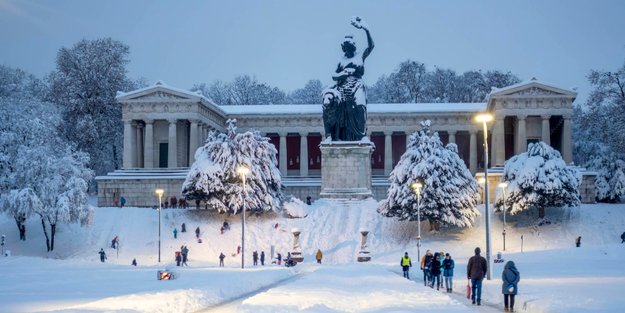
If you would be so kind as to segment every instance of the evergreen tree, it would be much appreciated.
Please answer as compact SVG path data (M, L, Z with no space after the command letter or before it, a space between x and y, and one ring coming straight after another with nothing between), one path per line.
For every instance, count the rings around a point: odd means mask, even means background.
M237 172L237 168L243 164L250 169L246 182L247 195L246 200L246 209L254 211L277 211L280 207L283 198L281 178L276 159L277 150L267 137L262 137L258 131L250 131L243 133L236 133L236 120L228 120L228 134L210 132L205 145L196 151L194 162L184 183L182 193L187 200L201 200L206 202L209 209L214 209L222 213L227 212L237 214L242 208L242 200L243 190L241 178Z
M506 211L512 215L531 208L538 208L540 218L544 217L546 207L572 207L580 205L580 196L578 188L580 183L579 172L572 168L567 167L559 152L543 142L529 144L527 152L515 156L506 162L502 179L507 183L506 192ZM503 198L498 198L496 202L496 210L503 210Z
M444 147L437 133L430 134L430 121L421 122L422 129L410 136L407 150L389 177L390 185L387 199L383 200L377 211L388 217L397 217L401 220L418 220L417 198L411 186L416 181L422 182L423 186L420 203L421 213L421 220L427 219L430 223L431 230L438 231L441 225L452 225L462 227L471 227L478 213L476 206L479 200L479 185L458 155L456 144L450 144Z
M625 196L625 161L618 159L615 154L608 155L599 155L592 159L586 166L586 167L598 173L595 181L596 195L596 200L600 202L620 202Z

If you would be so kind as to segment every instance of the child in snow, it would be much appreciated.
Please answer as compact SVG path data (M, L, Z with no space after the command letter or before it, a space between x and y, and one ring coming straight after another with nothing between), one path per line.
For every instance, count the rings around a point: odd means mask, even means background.
M106 258L106 255L102 247L101 250L97 253L99 253L101 262L104 263Z
M181 253L180 251L176 251L175 254L175 256L176 266L180 266L182 260Z
M623 234L621 236L622 241L621 244L625 243L625 232L623 232Z
M118 240L119 242L118 236L115 236L112 241L111 248L116 249L118 245Z
M261 266L264 266L265 255L264 251L261 251L260 258Z
M253 266L257 266L258 262L258 255L257 251L253 251L252 258L253 256Z
M177 239L177 234L178 232L176 228L174 228L173 233L175 239Z
M577 238L575 242L576 246L576 247L580 247L581 245L581 241L582 237L580 236L578 237Z
M318 264L321 264L322 259L323 255L320 249L319 248L317 252L316 253L316 257L315 255Z
M123 195L120 199L120 203L122 208L123 208L126 202L125 196L124 198Z
M137 262L136 259L133 259L132 263L131 264L131 265L136 267L137 266Z
M186 227L185 223L182 223L181 228L181 232L184 232L182 233L186 232Z
M200 234L200 230L199 226L198 226L195 231L196 237L197 238L199 239Z
M282 257L280 253L277 253L277 259L276 257L279 266L281 265Z
M182 250L182 266L188 266L187 262L188 258L188 254L189 250L186 245L185 245Z

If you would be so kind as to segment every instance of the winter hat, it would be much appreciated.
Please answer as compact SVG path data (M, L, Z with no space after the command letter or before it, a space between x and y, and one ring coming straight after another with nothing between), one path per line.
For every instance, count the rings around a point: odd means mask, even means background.
M448 253L446 253L445 256L450 256L450 254Z
M476 247L474 251L476 255L481 253L481 249L478 247Z

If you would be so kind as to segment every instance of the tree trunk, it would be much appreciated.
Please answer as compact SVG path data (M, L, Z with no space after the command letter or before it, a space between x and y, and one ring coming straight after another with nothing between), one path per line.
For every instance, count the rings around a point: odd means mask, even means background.
M428 219L430 226L430 231L436 231L436 232L440 231L440 222L435 220L429 219Z
M50 241L47 230L44 218L42 216L41 220L42 226L46 240L47 250L48 252L51 251L50 245Z
M538 208L539 218L544 218L545 216L545 208L543 206L539 206Z
M14 217L19 232L20 240L26 240L25 237L25 227L24 220L20 217Z
M56 224L51 224L51 238L50 251L53 251L54 247L55 238L56 228Z

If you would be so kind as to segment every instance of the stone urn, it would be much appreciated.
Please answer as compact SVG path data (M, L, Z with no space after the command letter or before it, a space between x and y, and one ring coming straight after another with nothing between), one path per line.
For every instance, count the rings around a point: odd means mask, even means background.
M302 254L300 245L299 244L299 240L301 232L299 229L295 228L294 227L291 231L294 237L293 238L293 247L291 253L291 258L295 261L299 263L299 262L303 262L304 259Z
M359 250L357 261L360 262L367 262L371 260L371 256L369 251L368 250L367 242L367 238L369 231L365 229L361 229L360 231L361 237L360 252Z

